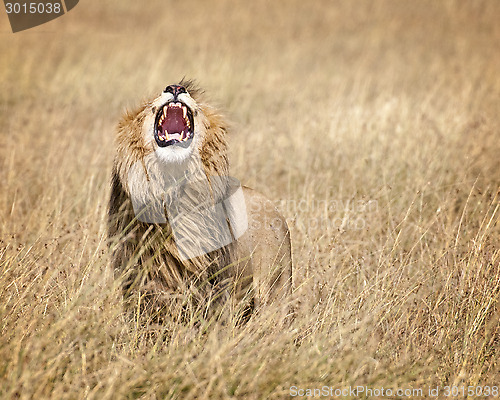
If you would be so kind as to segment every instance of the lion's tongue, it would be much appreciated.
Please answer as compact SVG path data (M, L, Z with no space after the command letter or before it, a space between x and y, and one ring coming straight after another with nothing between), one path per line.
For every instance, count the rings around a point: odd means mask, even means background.
M181 108L169 107L167 111L167 116L164 120L162 124L163 131L171 135L175 133L181 134L183 131L187 131L187 126L185 120L183 116L183 112Z

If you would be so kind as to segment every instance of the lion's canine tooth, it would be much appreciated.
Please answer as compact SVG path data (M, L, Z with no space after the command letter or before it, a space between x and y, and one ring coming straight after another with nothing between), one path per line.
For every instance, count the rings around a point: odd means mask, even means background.
M187 114L187 109L184 105L184 107L182 107L183 111L183 117L186 118Z
M163 110L163 115L165 119L167 116L167 111L168 107L164 107Z

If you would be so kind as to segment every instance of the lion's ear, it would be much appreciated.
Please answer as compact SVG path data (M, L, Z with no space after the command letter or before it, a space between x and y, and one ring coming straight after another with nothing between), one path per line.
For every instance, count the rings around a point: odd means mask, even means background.
M120 134L124 131L128 130L142 122L141 114L142 115L146 107L147 106L143 105L132 110L127 109L123 114L118 123L118 134Z

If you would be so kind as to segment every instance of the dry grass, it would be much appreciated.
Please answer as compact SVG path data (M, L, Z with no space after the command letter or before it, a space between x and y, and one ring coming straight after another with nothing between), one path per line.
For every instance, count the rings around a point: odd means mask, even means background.
M500 384L500 226L499 222L500 150L500 24L500 2L470 1L286 2L254 1L244 5L225 0L206 2L147 2L87 0L64 17L29 31L11 35L4 13L0 22L0 317L0 397L25 399L204 398L290 398L290 385L302 388L365 386L372 388L418 388ZM289 329L277 329L265 312L242 327L213 324L206 331L175 323L148 329L125 322L118 287L108 275L104 219L113 149L113 128L122 110L185 75L198 80L228 112L235 125L231 141L233 175L277 200L290 222L294 249L297 317Z

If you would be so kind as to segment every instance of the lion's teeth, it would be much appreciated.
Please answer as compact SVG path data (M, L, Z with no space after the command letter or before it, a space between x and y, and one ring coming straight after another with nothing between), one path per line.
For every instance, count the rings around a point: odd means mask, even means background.
M166 118L167 116L167 111L168 107L164 107L163 110L163 117Z
M187 114L187 110L186 107L182 107L183 111L183 118L186 118Z

